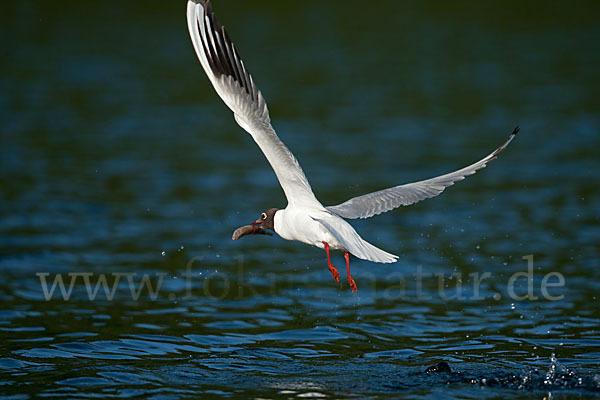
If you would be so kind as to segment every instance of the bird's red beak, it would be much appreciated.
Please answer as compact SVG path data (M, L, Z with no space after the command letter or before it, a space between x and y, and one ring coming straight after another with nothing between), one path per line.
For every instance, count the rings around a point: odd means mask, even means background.
M251 233L254 233L260 229L261 229L260 226L262 224L262 220L260 219L259 219L256 221L249 224L253 227L253 228Z

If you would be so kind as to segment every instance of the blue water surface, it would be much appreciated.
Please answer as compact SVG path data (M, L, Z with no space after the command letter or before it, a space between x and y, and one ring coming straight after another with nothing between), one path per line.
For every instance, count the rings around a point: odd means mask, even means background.
M89 397L204 398L566 398L595 397L600 393L600 179L600 101L598 8L595 4L406 2L215 2L214 8L266 98L275 129L298 158L323 205L336 204L360 194L453 171L490 154L518 124L522 131L498 160L436 198L352 224L366 240L400 257L396 264L376 264L351 258L351 269L359 291L353 295L346 281L343 255L333 252L333 262L343 275L339 284L332 280L322 250L267 235L231 240L233 230L256 219L264 209L287 205L274 174L250 136L240 129L211 87L196 58L187 33L184 2L4 2L0 7L0 34L4 41L0 80L0 394L9 398L85 398Z

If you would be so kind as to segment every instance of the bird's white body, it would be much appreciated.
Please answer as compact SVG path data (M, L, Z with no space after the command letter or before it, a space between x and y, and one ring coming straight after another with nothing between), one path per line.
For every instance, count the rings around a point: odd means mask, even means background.
M323 207L319 208L308 208L290 206L276 212L274 218L275 222L274 227L275 232L284 239L298 241L321 248L327 243L330 249L348 251L356 257L362 259L376 262L389 263L397 261L397 256L386 252L374 246L363 239L347 221Z
M424 199L437 196L448 187L483 168L508 146L518 131L517 127L504 144L482 160L457 171L426 180L393 187L353 198L339 205L324 207L316 198L308 181L297 160L277 135L272 126L267 106L262 94L255 84L225 30L217 21L207 0L188 0L187 19L190 36L200 62L217 93L234 114L235 121L249 133L263 153L273 169L288 200L287 208L275 211L272 229L284 239L297 241L321 248L342 250L362 259L384 263L396 262L398 257L379 249L362 239L354 229L345 219L368 218L404 205L409 205Z
M323 242L328 243L331 249L338 250L346 250L324 226L313 217L322 217L328 212L324 209L320 210L314 209L304 209L291 207L276 211L274 218L274 229L277 234L284 239L293 241L297 241L321 248L325 248ZM341 218L337 218L344 222Z

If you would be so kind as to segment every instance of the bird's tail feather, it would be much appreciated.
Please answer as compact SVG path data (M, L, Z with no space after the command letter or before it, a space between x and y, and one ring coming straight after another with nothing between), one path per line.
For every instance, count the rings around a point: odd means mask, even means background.
M374 262L385 263L392 263L397 261L398 256L392 254L384 251L374 246L361 238L351 225L341 218L315 218L313 215L313 218L322 224L335 238L342 245L353 255L358 258Z

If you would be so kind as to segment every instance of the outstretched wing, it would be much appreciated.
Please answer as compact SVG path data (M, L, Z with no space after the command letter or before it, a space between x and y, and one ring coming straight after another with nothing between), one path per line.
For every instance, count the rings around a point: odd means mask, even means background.
M272 167L290 204L308 206L322 207L314 195L308 181L297 160L279 138L271 125L266 102L245 67L226 31L218 22L212 12L210 2L203 0L189 0L187 6L187 17L188 27L195 50L203 68L219 96L232 111L238 124L251 135L262 151Z
M520 127L516 127L503 145L498 148L488 156L477 162L469 166L454 172L426 180L393 187L353 198L341 204L335 206L325 207L330 211L344 218L350 219L361 218L368 218L391 210L403 205L410 205L422 200L436 196L441 193L448 187L483 168L490 162L496 159L499 153L503 151L515 137Z

